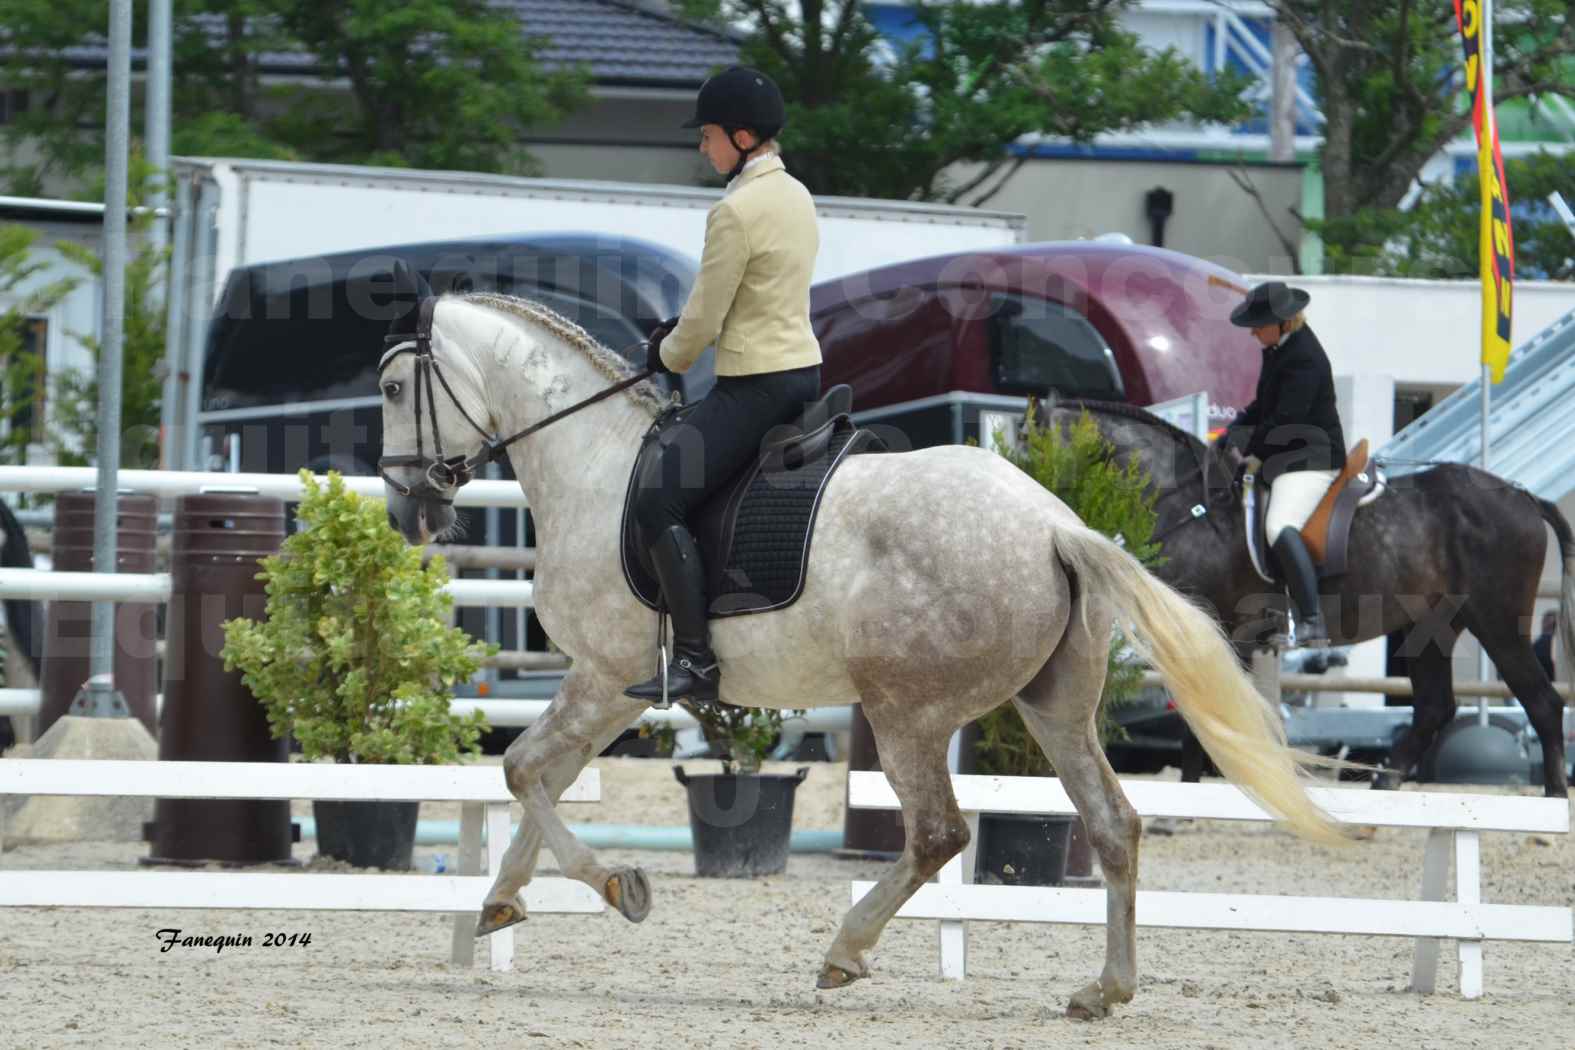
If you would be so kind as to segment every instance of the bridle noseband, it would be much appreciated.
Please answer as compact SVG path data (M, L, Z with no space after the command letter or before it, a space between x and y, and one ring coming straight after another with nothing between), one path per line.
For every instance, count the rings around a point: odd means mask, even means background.
M415 333L386 335L384 345L398 347L385 355L378 368L379 386L383 371L401 354L409 353L415 357L414 399L417 445L416 452L385 455L378 460L379 476L400 495L452 505L454 491L472 481L480 468L504 457L509 446L550 424L649 378L653 373L647 369L505 438L492 435L466 412L437 363L432 350L432 323L438 296L426 296L420 302ZM441 435L438 427L434 386L441 385L451 403L483 440L481 449L470 455L444 456ZM422 470L422 478L410 486L389 476L389 467L413 467ZM434 455L425 454L422 423L424 390Z

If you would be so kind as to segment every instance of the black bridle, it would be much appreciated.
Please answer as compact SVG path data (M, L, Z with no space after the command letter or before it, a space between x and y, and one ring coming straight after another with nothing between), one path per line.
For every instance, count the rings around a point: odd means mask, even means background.
M496 437L479 424L464 409L438 365L432 352L431 335L436 295L421 299L415 333L386 335L384 344L399 348L387 354L379 366L379 385L384 369L404 352L415 356L414 398L417 451L382 456L378 463L380 477L400 495L453 504L452 492L473 480L478 469L505 456L508 446L563 418L637 384L654 374L648 370L626 379L507 437ZM434 388L440 384L452 405L483 439L482 447L473 454L444 456L437 416ZM423 474L413 486L399 482L387 474L390 467L418 467ZM424 389L434 454L426 456L422 427Z

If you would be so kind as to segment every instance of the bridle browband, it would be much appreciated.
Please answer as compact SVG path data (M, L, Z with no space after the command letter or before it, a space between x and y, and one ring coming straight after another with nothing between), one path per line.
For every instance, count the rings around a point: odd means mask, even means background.
M654 374L649 369L632 376L507 437L495 437L470 416L457 397L433 356L431 336L434 310L440 298L430 295L421 299L415 333L386 335L384 344L389 347L378 367L379 384L383 370L404 352L415 356L414 402L417 451L383 456L378 461L379 476L401 496L433 500L451 506L454 491L473 480L478 469L505 456L508 447L554 422L631 387ZM450 402L483 440L482 448L470 455L444 456L441 435L438 427L434 387L440 384ZM413 466L422 470L422 478L413 485L405 485L388 475L388 468ZM434 453L430 458L425 453L422 426L424 388Z

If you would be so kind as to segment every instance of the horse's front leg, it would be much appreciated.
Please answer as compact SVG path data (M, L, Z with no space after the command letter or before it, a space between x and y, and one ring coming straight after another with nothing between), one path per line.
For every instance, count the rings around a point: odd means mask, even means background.
M476 935L484 935L525 920L527 914L519 891L530 881L544 840L567 876L586 883L634 922L641 921L649 911L650 893L647 878L639 868L608 869L598 864L592 852L576 839L554 811L555 802L590 761L640 715L646 705L623 696L615 684L572 668L546 712L510 745L504 759L504 772L511 791L524 807L524 819L504 855L499 870L483 904Z

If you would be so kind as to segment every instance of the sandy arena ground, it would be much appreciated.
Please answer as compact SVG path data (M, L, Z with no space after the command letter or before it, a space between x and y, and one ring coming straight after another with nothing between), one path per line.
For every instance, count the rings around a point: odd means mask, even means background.
M1067 995L1098 972L1104 935L1100 928L971 924L969 978L961 983L938 979L936 924L895 920L871 957L874 977L844 990L818 993L812 981L849 899L849 880L877 877L884 865L797 853L784 876L751 882L698 880L689 853L606 851L607 858L643 865L653 878L655 909L640 927L617 916L537 916L516 928L516 971L501 975L447 966L451 921L444 915L13 909L0 916L0 1048L107 1047L438 1047L881 1048L1141 1047L1147 1050L1530 1048L1567 1046L1575 1026L1575 953L1564 945L1486 945L1486 998L1470 1003L1458 998L1452 944L1445 944L1438 995L1407 994L1412 944L1400 939L1141 930L1138 998L1107 1020L1090 1024L1063 1018ZM1386 831L1348 851L1313 847L1264 826L1199 823L1143 838L1142 888L1411 897L1418 891L1424 833ZM1488 835L1481 844L1485 901L1575 905L1575 836ZM685 801L666 760L603 759L603 804L564 807L567 820L668 825L686 823ZM13 848L0 859L5 869L134 868L145 846L81 843ZM310 947L160 951L154 932L164 926L199 935L310 931ZM844 766L817 764L799 794L796 828L841 828ZM423 819L454 817L453 810L428 804ZM417 848L420 862L453 847Z

